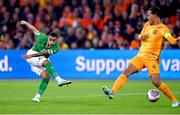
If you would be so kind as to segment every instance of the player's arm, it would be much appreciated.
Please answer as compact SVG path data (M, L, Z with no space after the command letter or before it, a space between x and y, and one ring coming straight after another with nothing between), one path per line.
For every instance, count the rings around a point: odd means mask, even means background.
M149 36L149 32L148 34L146 33L145 32L146 27L147 23L145 23L140 34L138 35L137 40L142 41L142 40L146 40Z
M42 51L34 54L27 55L23 55L24 60L25 59L29 59L33 57L37 57L47 55L51 55L57 53L60 49L59 45L57 44L55 45L49 49L45 50Z
M144 40L146 40L149 36L149 34L143 34L145 35L140 34L140 36L139 34L137 39L141 41Z
M171 32L167 32L164 34L164 38L168 40L171 44L180 46L180 37L176 38L173 37L170 33Z
M37 57L45 55L48 55L49 54L48 50L43 50L43 51L33 54L27 55L23 55L24 60L25 59L29 59L33 57Z
M23 25L27 26L30 30L32 30L34 34L38 33L39 32L34 26L27 22L22 20L21 22L20 20L20 24Z
M180 47L180 35L176 40L178 46Z

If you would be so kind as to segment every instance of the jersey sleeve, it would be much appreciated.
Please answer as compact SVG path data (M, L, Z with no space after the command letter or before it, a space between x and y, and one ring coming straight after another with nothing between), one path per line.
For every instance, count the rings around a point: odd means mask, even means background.
M49 49L48 50L49 55L51 55L57 53L60 49L60 48L59 46L57 42L54 46Z
M138 34L138 38L142 38L140 37L145 34L146 26L148 22L146 22L143 27L139 35Z
M40 32L36 32L38 33L35 33L35 37L36 37L38 41L47 41L48 37L47 35Z
M146 22L143 27L141 33L139 34L140 36L145 34L146 26L148 22Z
M168 40L172 45L173 43L173 45L177 43L175 38L172 36L168 28L166 27L163 32L163 37Z

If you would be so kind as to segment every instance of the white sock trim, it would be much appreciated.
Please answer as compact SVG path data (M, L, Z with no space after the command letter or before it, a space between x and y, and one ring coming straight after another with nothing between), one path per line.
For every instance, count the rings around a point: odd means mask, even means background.
M41 95L37 93L36 93L35 97L38 98L40 98Z
M60 76L56 76L58 77L55 77L55 79L57 82L61 82L63 80Z

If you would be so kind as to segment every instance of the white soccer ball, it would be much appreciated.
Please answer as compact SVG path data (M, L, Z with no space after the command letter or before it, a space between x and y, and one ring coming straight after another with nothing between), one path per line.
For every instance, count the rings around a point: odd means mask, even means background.
M160 92L156 89L150 89L148 92L147 97L149 101L153 102L157 102L159 100L160 96Z

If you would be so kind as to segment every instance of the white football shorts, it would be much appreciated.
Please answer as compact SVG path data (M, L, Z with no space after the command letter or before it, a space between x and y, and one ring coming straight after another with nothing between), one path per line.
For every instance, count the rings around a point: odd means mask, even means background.
M42 67L42 63L46 60L49 60L43 56L38 56L40 57L33 57L29 59L25 60L30 64L31 68L31 70L37 74L38 75L40 75L41 72L47 69L44 68L46 67ZM28 50L26 54L29 55L29 54L33 54L38 53L37 51L33 51L31 48L30 50Z

